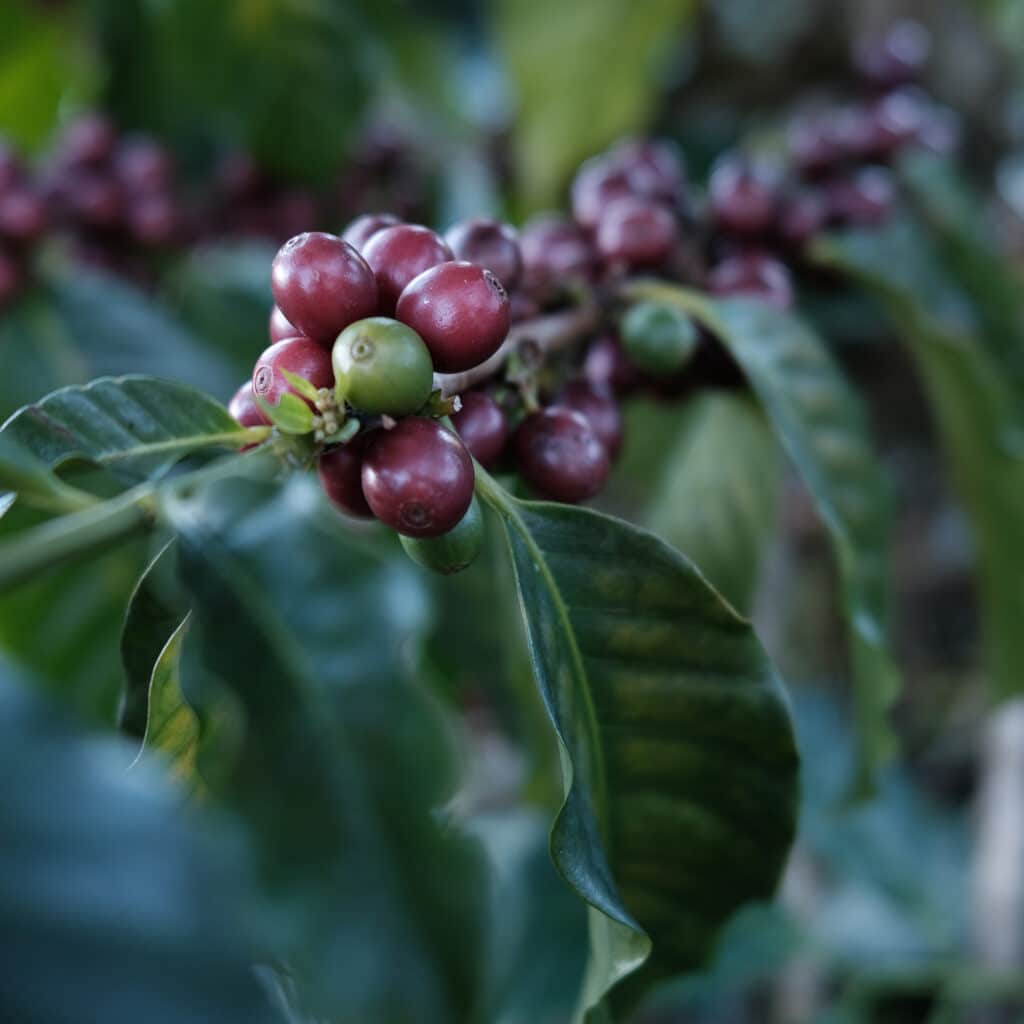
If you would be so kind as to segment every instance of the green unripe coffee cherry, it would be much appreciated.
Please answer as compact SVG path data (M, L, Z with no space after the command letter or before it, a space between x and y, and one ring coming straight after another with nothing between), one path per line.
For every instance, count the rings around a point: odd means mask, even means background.
M418 334L407 326L393 319L382 317L371 317L351 323L337 338L332 348L332 361L336 384L336 394L339 405L346 400L355 410L373 414L385 414L397 417L414 413L422 407L431 393L433 384L433 366L428 349Z
M457 573L468 567L477 557L481 549L483 537L483 521L479 504L475 496L461 521L449 532L433 538L416 538L400 535L400 542L411 559L423 567L445 575Z
M671 375L682 369L695 352L699 341L699 332L692 319L684 312L670 305L652 302L641 302L629 308L619 321L620 332L624 348L631 362L642 371L655 376Z

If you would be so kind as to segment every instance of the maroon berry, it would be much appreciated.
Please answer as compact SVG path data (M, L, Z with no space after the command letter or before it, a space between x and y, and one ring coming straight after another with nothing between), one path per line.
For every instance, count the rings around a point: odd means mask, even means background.
M16 298L24 286L24 274L21 266L15 257L11 254L0 250L0 307L5 306Z
M678 237L678 230L674 213L663 204L636 197L625 197L612 202L602 213L597 229L596 244L601 256L609 262L620 262L630 266L643 267L657 266L669 256Z
M375 314L377 306L377 288L372 270L355 249L338 237L327 233L309 232L293 237L281 247L273 261L271 283L275 302L289 321L308 337L329 345L344 328L355 321Z
M172 157L166 148L154 140L140 137L126 140L118 146L114 159L114 165L118 177L128 191L147 193L165 192L171 188L174 180L174 165Z
M287 319L278 307L274 305L269 316L268 329L270 340L275 342L294 337L300 336L301 332Z
M168 245L175 240L179 226L178 206L170 195L162 193L138 195L130 205L128 216L129 226L134 239L143 245L152 246Z
M508 334L510 317L508 297L501 283L493 273L477 265L465 262L449 262L438 265L416 277L403 291L397 305L396 317L420 335L430 352L435 368L442 373L460 372L480 364L496 352Z
M872 137L869 155L881 160L887 160L905 146L918 138L927 120L930 104L926 97L911 89L901 89L889 93L880 99L871 111L872 123Z
M606 207L614 200L635 195L628 171L604 154L585 162L578 170L571 187L571 203L573 216L577 223L587 230L596 229Z
M788 154L796 170L803 175L816 176L828 171L843 159L846 150L838 143L832 118L823 114L802 116L792 119L787 131Z
M961 119L955 111L949 108L933 104L925 115L914 142L922 148L939 156L949 156L955 154L960 146L962 131Z
M830 133L838 155L841 159L862 160L871 158L876 148L876 127L874 114L864 105L850 105L837 110L831 118Z
M599 387L609 388L616 394L623 395L635 390L640 383L640 375L628 358L619 338L611 333L601 336L592 343L587 352L584 364L584 374L588 380Z
M216 178L219 189L229 199L239 200L253 195L264 183L262 174L252 157L242 152L235 152L225 155L220 161L216 170Z
M793 305L794 293L791 276L786 266L774 258L758 252L745 252L724 259L711 270L708 277L708 286L712 294L724 297L741 295L755 297L776 308L787 309Z
M389 213L378 213L376 214L365 214L358 217L349 224L342 235L343 240L347 242L360 252L372 236L385 228L395 226L400 223L399 218Z
M4 191L21 181L24 176L24 170L21 160L13 147L0 137L0 191Z
M364 255L377 280L380 313L393 316L400 296L409 283L423 272L454 258L451 251L441 238L428 228L419 225L399 224L374 233L366 244Z
M578 226L555 215L542 215L527 222L520 233L520 247L523 263L524 286L544 300L566 284L576 280L586 280L592 275L595 255L588 237Z
M364 432L358 434L346 444L331 448L322 453L318 460L317 471L320 482L328 499L342 512L358 518L373 518L373 513L364 495L362 485L362 470L367 447L375 432Z
M306 380L317 388L330 388L335 384L330 352L317 343L303 336L280 341L267 348L260 356L255 366L252 381L253 393L273 406L279 403L281 395L286 392L296 393L280 371L285 370Z
M892 176L886 169L878 167L866 167L847 178L839 179L830 184L827 194L829 212L832 220L838 223L859 226L878 226L887 219L895 205L896 191Z
M107 229L115 227L121 223L124 212L123 198L119 185L112 177L99 173L89 173L75 179L70 186L69 200L73 211L80 220L90 227Z
M524 479L541 495L552 500L574 503L588 499L600 491L609 474L609 457L607 451L583 414L565 407L550 406L527 417L517 430L514 441L518 467Z
M709 182L709 203L715 221L726 231L744 235L757 235L769 231L774 223L778 200L778 183L775 174L767 167L730 155L719 162L712 173Z
M541 309L537 301L528 294L520 290L516 290L509 293L510 317L512 323L518 323L540 315Z
M783 241L794 247L802 247L823 230L829 219L829 205L819 192L804 189L791 195L784 200L779 214L778 233Z
M474 219L456 223L445 235L445 241L457 260L474 263L491 271L501 282L507 291L513 289L518 282L522 272L522 261L517 234L511 226L494 220L484 219Z
M243 427L250 427L266 425L270 421L255 402L253 395L252 380L247 380L240 386L231 399L227 408L231 416Z
M637 195L673 203L678 200L685 185L685 169L678 151L671 143L661 140L627 139L616 144L607 154L610 162L625 172L632 192Z
M501 407L493 398L481 391L471 391L461 396L461 410L451 416L453 425L472 456L485 468L492 468L502 453L509 438L509 429L507 419Z
M78 166L94 166L104 163L113 153L117 140L117 131L108 119L98 114L87 114L73 122L65 132L61 146L61 156L66 164Z
M885 88L907 83L916 80L923 71L929 57L931 46L931 37L927 27L911 19L901 19L890 26L883 35L860 39L854 48L854 63L861 75L871 84Z
M369 506L375 515L398 533L414 537L432 537L448 532L463 518L473 498L474 473L472 460L465 446L457 437L434 420L408 416L391 429L379 431L370 443L362 466L362 489Z
M27 187L16 187L0 195L0 235L16 242L29 242L38 239L45 232L48 218L45 204L42 197Z
M623 443L624 427L621 411L610 388L585 379L576 379L567 383L557 401L557 405L566 407L582 414L606 449L611 460L620 452Z

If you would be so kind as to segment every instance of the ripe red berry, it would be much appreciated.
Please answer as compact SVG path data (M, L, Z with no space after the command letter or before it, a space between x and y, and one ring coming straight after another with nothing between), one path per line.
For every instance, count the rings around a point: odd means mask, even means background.
M377 213L375 214L364 214L354 219L346 228L342 235L342 239L361 252L366 244L373 235L382 230L400 224L399 217L389 213Z
M271 310L268 323L268 331L271 342L275 342L294 337L300 336L301 332L287 319L278 306L274 305Z
M576 280L588 280L593 274L595 253L587 235L576 225L556 215L541 215L530 220L523 226L520 236L520 246L523 262L523 282L525 287L543 301L553 296L555 292Z
M509 438L509 428L506 416L500 405L490 396L480 391L471 391L461 395L461 410L450 417L453 425L472 456L485 468L493 466L501 455Z
M0 235L16 242L29 242L38 239L45 231L48 219L45 204L41 196L28 187L15 187L0 195Z
M711 270L708 277L708 286L712 294L724 297L742 295L759 298L775 308L786 309L793 305L794 293L791 276L786 266L774 258L758 252L745 252L724 259Z
M527 417L517 430L514 441L518 467L523 478L541 495L552 500L573 503L588 499L601 491L609 472L608 452L587 420L581 413L565 407L550 406Z
M317 471L320 482L328 499L345 514L360 518L373 518L373 513L364 495L362 487L362 467L368 444L375 432L361 432L347 443L324 451L318 459Z
M24 176L24 168L20 158L14 148L0 137L0 191L6 190L21 181Z
M624 426L621 411L610 388L581 378L568 382L556 401L558 406L564 406L582 414L606 449L610 458L614 459L621 450L624 434Z
M520 279L522 271L522 261L517 234L511 226L494 220L484 219L473 219L460 222L449 229L444 238L457 260L470 262L490 270L501 282L507 291L513 289Z
M168 150L159 143L151 139L141 137L124 140L117 148L114 159L116 174L124 186L131 191L147 193L164 192L170 189L174 180L174 162Z
M727 156L716 165L709 180L709 201L712 214L717 224L727 231L745 235L757 235L770 230L774 222L778 198L778 182L774 172L765 167L734 156Z
M628 171L609 158L605 153L587 161L579 167L571 187L571 204L573 216L578 224L588 230L596 229L606 207L615 200L635 195Z
M917 139L927 121L931 105L927 97L913 89L899 89L891 92L882 97L870 111L871 139L868 156L881 160L888 160L903 147Z
M372 270L355 249L338 237L327 233L309 232L293 237L281 247L273 262L271 280L275 302L287 318L306 336L324 344L330 344L345 327L359 319L374 315L377 307L377 287Z
M441 238L428 228L419 225L401 224L374 233L366 244L364 255L376 278L379 292L379 310L383 315L393 316L401 293L412 280L422 273L453 258L451 251Z
M838 179L830 184L827 193L829 214L833 221L843 224L859 226L877 226L887 219L895 204L896 190L892 175L885 168L875 167L865 167L849 177Z
M829 205L818 191L804 190L787 196L779 212L778 233L782 240L792 246L801 247L811 240L826 226L829 215Z
M821 114L799 116L790 122L787 132L788 155L796 170L803 175L816 176L828 171L843 159L845 152L843 147L838 144L832 118Z
M69 199L73 212L82 222L91 227L107 229L118 226L121 222L125 211L121 189L114 177L105 174L89 172L73 179L69 184Z
M277 405L283 393L294 391L280 371L285 370L306 380L317 388L332 388L334 381L330 352L309 338L298 337L279 341L267 348L260 356L255 366L252 381L254 394L272 405Z
M629 359L619 338L612 334L605 334L596 339L589 347L584 361L584 374L589 381L601 387L608 387L615 393L621 395L628 394L637 388L641 382L640 375Z
M241 426L248 427L267 425L269 421L261 409L256 405L253 395L252 380L247 380L240 386L231 399L227 407L230 414Z
M117 140L117 131L111 122L100 114L87 114L72 123L64 134L61 145L61 156L67 165L97 165L106 161L113 153Z
M625 197L614 201L602 212L597 228L596 245L604 260L640 267L657 266L669 256L678 238L678 230L674 213L663 204L638 197Z
M420 335L430 352L436 370L443 373L459 372L478 365L495 353L506 337L511 324L508 297L500 281L488 270L468 262L447 262L418 275L403 291L397 305L396 316Z
M128 210L128 225L135 240L144 245L154 246L167 245L174 241L179 229L179 211L173 198L167 193L140 194L133 200Z
M473 495L474 474L472 460L464 445L457 437L434 420L410 417L400 421L394 429L378 431L369 446L362 466L362 490L374 514L398 533L415 537L433 537L448 532L462 519L470 505Z
M625 172L632 192L639 196L658 199L671 203L679 200L685 185L685 169L678 150L670 143L662 140L638 139L626 139L616 144L608 153L609 162Z

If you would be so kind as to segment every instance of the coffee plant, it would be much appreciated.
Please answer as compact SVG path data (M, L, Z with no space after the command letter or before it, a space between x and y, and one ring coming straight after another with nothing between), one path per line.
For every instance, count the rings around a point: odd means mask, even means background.
M858 369L849 338L877 333L923 404L970 525L987 709L1020 699L1024 605L1024 306L1011 233L994 230L995 205L967 145L969 125L925 89L932 38L919 22L901 19L854 39L847 71L828 89L775 100L770 121L700 155L663 110L664 135L646 133L623 80L623 125L577 131L587 157L571 168L554 132L545 165L525 123L516 172L498 136L475 168L519 184L524 209L431 205L430 171L375 114L348 152L322 155L316 180L289 177L309 141L282 118L279 162L256 121L230 145L175 147L182 115L157 104L159 135L138 131L126 82L139 81L138 58L111 58L124 118L93 111L71 119L35 159L0 149L0 344L11 365L0 450L0 723L11 769L0 783L0 915L9 938L0 1019L18 1022L227 1021L601 1024L728 1020L953 1020L982 1004L1008 1014L1024 1004L1014 965L962 955L964 923L943 916L960 882L963 835L905 779L916 735L903 706L920 698L892 623L901 509L874 381ZM377 14L253 5L244 48L219 14L189 2L135 11L143 48L189 107L194 87L154 57L195 24L197 48L224 46L225 68L249 72L285 27L309 61ZM812 513L830 550L833 575L811 595L841 617L839 697L786 684L792 659L770 613L804 585L783 557L782 506ZM777 908L822 893L814 861L841 878L874 872L915 911L868 907L914 972L869 972L845 946ZM512 77L541 16L556 43L563 13L531 2L496 18ZM550 56L521 87L523 105L570 69L584 93L618 68L554 67ZM592 23L654 53L635 11L601 0ZM281 58L318 134L331 120L308 92L307 66ZM359 100L366 71L326 61L322 80ZM114 55L126 15L113 5L95 25ZM237 82L210 106L245 110ZM792 996L809 970L818 983L810 1005Z

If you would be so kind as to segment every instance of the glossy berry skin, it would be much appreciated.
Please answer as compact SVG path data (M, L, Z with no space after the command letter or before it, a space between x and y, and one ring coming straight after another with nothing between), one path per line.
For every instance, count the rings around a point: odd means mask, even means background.
M347 402L354 408L362 412L400 416L411 414L420 409L427 400L433 388L433 367L429 351L420 336L407 325L386 317L372 317L351 324L338 336L331 353L338 403Z
M453 425L472 456L485 468L491 468L501 456L509 437L509 428L506 416L500 405L490 396L480 391L469 391L461 396L461 410L451 415Z
M517 285L522 274L522 259L517 234L511 226L494 220L484 219L471 219L454 224L445 235L445 240L456 260L471 262L492 271L508 292Z
M452 575L465 569L478 557L483 543L483 518L478 501L474 496L466 513L456 526L442 535L431 538L420 538L401 536L400 542L409 557L420 566L443 575Z
M364 255L376 278L379 292L379 311L386 315L394 315L401 293L414 278L426 271L453 258L451 251L441 238L428 228L419 225L401 224L374 233L365 246Z
M244 382L234 394L227 406L229 414L243 427L250 427L266 425L270 422L261 409L256 405L253 395L252 383L251 380Z
M277 342L266 349L258 359L253 373L252 384L254 394L274 406L278 404L283 393L294 391L280 371L285 370L306 380L317 388L329 388L335 383L330 354L320 345L306 337L297 337Z
M343 240L361 252L366 244L373 235L386 228L400 224L399 218L392 214L386 213L363 214L353 220L346 228L342 235Z
M278 307L274 305L271 310L268 321L268 331L270 340L274 342L293 337L300 336L301 332L288 320Z
M496 352L506 337L510 326L510 311L507 293L498 278L488 270L468 262L447 262L418 275L403 291L397 305L396 316L420 335L430 352L435 369L443 373L460 372L479 365Z
M724 297L741 295L759 299L778 309L789 309L795 300L791 276L785 265L772 257L756 252L749 252L726 258L712 269L708 277L708 288L712 294Z
M613 201L603 212L597 227L596 245L599 252L606 261L620 263L636 267L652 267L664 262L670 254L678 238L678 231L675 217L670 209L660 203L636 197L627 197Z
M591 498L600 491L608 476L610 463L608 452L586 418L581 413L566 407L550 406L527 417L517 430L514 440L517 464L522 477L542 496L555 501L575 503Z
M367 502L375 515L398 533L414 537L436 537L454 528L467 512L473 496L474 474L472 459L461 441L437 422L430 419L410 417L400 421L393 429L378 432L369 446L362 466L362 486Z
M318 232L307 232L292 238L281 247L274 259L271 274L271 283L275 302L287 319L307 337L326 345L330 345L343 329L357 320L374 315L378 301L376 281L370 267L353 247L336 236Z
M621 450L624 437L624 426L621 411L610 388L596 384L585 379L576 379L567 383L557 400L557 405L566 407L582 414L607 451L610 459L615 459Z
M708 191L709 203L714 220L723 230L742 235L758 235L769 231L774 223L777 201L777 187L774 175L765 168L736 157L728 157L717 164L709 180Z
M366 450L376 431L369 431L358 434L346 444L327 449L320 455L317 465L318 477L326 495L333 505L345 514L359 518L373 518L373 513L362 491L362 469Z

